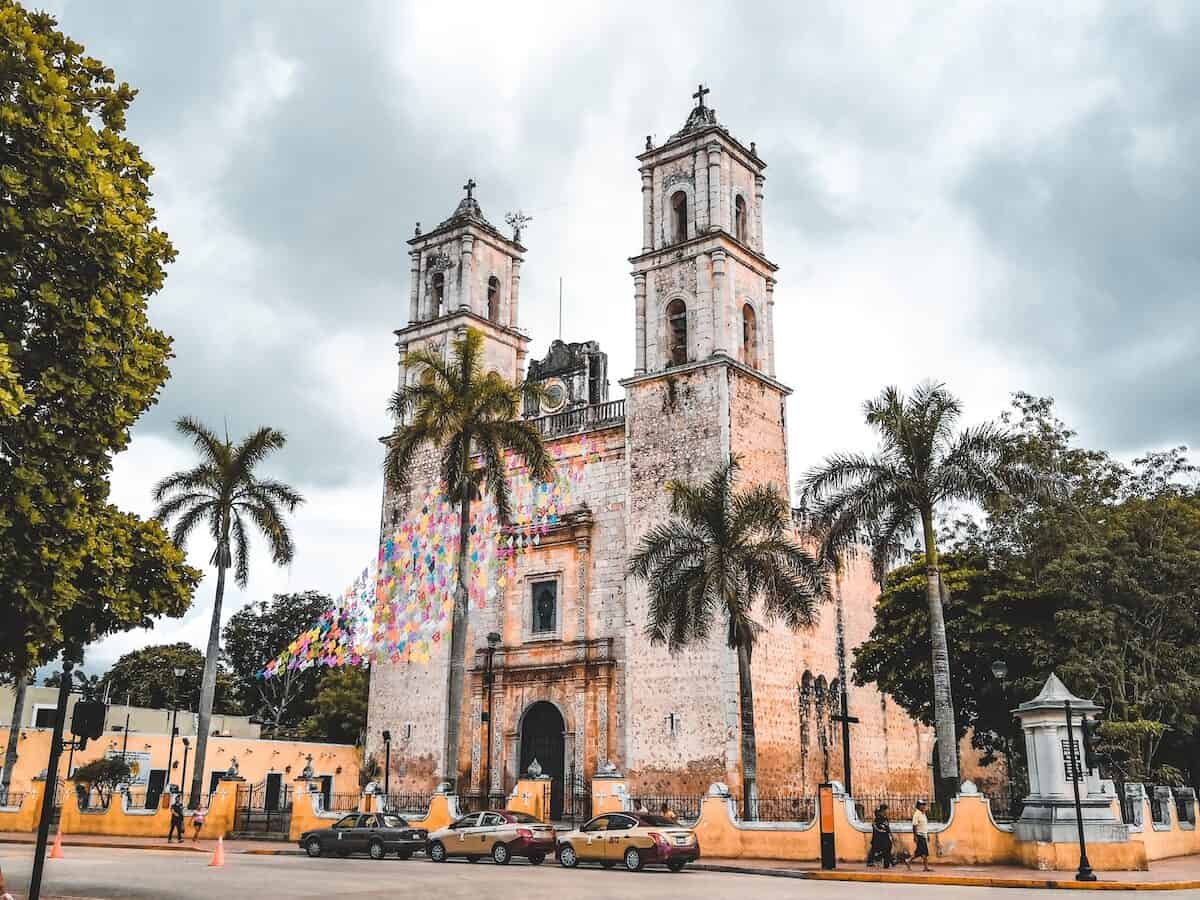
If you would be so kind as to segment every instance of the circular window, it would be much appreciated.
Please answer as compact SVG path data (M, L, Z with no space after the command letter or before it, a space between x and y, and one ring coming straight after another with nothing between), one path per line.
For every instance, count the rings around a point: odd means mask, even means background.
M565 387L560 381L553 381L545 384L545 396L542 404L543 412L550 413L556 412L564 406L567 398Z

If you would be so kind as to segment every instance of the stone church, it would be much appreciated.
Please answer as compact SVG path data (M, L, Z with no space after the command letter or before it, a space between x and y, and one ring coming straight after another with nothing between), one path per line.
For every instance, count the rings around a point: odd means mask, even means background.
M425 346L445 352L450 340L472 327L484 335L487 366L513 381L532 379L545 386L544 401L526 410L567 476L551 491L533 484L513 489L529 499L527 513L514 524L490 523L500 555L472 592L461 757L455 761L461 793L506 793L534 759L554 780L553 805L609 761L627 775L633 796L700 793L715 780L740 786L737 667L718 627L711 641L676 656L648 642L646 588L625 575L630 548L668 513L667 480L704 478L733 452L742 457L742 484L767 481L788 492L787 403L791 389L776 379L776 272L765 243L765 160L722 125L701 89L683 127L658 146L649 138L637 159L641 181L642 235L632 258L635 370L619 380L624 398L611 398L606 355L596 342L553 343L544 359L527 359L530 339L520 328L520 275L526 253L518 226L510 236L488 223L468 181L466 195L446 221L408 241L411 264L409 324L396 332L400 354ZM878 588L864 565L842 577L841 603L822 606L819 627L797 635L779 626L764 633L753 660L760 795L806 795L823 779L843 780L840 724L833 722L846 676L836 648L843 638L847 653L869 633ZM421 625L396 626L404 651L371 668L368 751L383 761L382 731L391 733L391 783L409 790L430 790L447 771L443 748L449 647L434 623L425 651L413 651ZM933 736L871 687L849 686L855 790L929 791ZM401 593L412 589L412 571L437 564L436 471L430 458L409 490L383 496L382 540L413 548ZM407 604L436 620L448 588L431 573L427 582L442 594ZM400 383L418 378L400 363Z

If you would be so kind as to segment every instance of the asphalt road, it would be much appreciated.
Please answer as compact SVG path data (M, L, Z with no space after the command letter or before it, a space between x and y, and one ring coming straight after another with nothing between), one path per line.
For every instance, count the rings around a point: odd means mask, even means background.
M434 864L418 856L411 861L270 856L228 855L225 868L209 869L207 854L68 847L66 860L47 860L42 897L97 898L238 898L242 900L298 900L302 898L370 898L405 895L433 897L437 900L456 898L520 898L524 900L566 900L577 897L659 900L684 896L691 900L773 900L777 898L915 900L932 896L1013 900L1030 896L1061 897L1062 891L1031 891L961 887L804 881L763 876L687 871L676 875L660 869L636 873L585 867L565 871L551 860L537 869L519 860L504 869L486 861ZM29 846L0 845L0 863L11 891L24 896L33 859ZM1200 892L1180 892L1171 896L1199 896Z

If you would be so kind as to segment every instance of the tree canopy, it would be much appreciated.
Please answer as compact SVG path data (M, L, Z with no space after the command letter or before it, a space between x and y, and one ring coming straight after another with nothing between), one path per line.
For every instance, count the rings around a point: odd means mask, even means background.
M272 679L255 678L265 663L298 635L310 628L333 604L331 597L316 591L275 595L271 600L248 604L230 617L223 630L224 658L233 679L234 702L243 714L263 718L271 738L294 730L304 718L312 714L322 674L317 667L302 670L286 669Z
M951 596L946 606L947 638L956 660L956 709L960 729L973 727L976 747L991 749L1012 733L1008 709L1033 695L1053 670L1077 694L1095 699L1104 709L1106 737L1123 748L1120 775L1148 778L1156 767L1193 768L1200 720L1200 490L1184 447L1144 455L1125 465L1103 452L1076 447L1074 432L1056 417L1051 400L1018 393L1006 418L1020 439L1022 456L1032 468L1057 475L1066 488L1062 495L999 498L983 506L987 517L963 517L946 535ZM890 573L877 607L877 624L854 658L856 681L875 681L913 715L928 722L929 691L921 688L923 660L914 642L924 622L912 565ZM1008 664L1008 691L1004 693L989 666L999 657Z
M367 723L369 676L368 670L356 667L327 669L321 679L314 704L314 711L300 726L301 737L344 743L360 743Z
M111 704L116 705L128 702L136 706L166 709L176 707L195 711L198 705L205 658L199 649L185 642L171 644L151 645L125 654L103 675L101 694L107 693ZM230 676L222 671L218 678L218 705L230 712ZM182 676L176 676L173 671L177 668L183 670Z
M165 234L155 227L148 183L152 168L123 133L134 91L58 29L52 16L0 2L0 62L5 88L0 94L0 389L0 620L0 669L26 673L65 649L77 656L86 642L112 632L144 625L157 615L182 615L199 577L157 526L120 511L107 503L112 457L127 445L132 424L154 401L167 376L170 339L148 322L148 299L159 290L174 252Z

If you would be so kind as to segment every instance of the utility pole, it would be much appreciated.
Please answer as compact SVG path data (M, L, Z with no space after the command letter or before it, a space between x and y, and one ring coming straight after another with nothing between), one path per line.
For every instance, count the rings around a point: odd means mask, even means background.
M28 900L40 900L40 891L43 874L45 855L58 781L58 766L60 761L67 704L72 680L71 673L75 664L64 654L63 668L59 688L54 726L51 740L43 798L28 896Z

